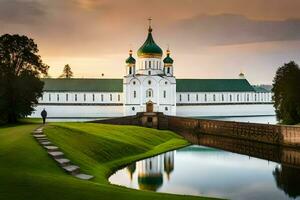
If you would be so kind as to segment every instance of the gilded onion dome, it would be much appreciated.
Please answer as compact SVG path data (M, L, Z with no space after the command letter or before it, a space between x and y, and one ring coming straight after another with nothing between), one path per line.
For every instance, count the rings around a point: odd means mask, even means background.
M129 56L126 60L126 64L135 64L136 62L136 61L132 56L132 50L129 51Z
M166 52L167 56L165 57L163 61L165 64L166 65L172 65L174 61L173 60L170 56L170 52L169 48Z
M137 53L138 57L143 58L161 58L163 53L162 49L156 44L152 36L152 30L151 26L149 26L147 39L146 40L142 46L139 49Z

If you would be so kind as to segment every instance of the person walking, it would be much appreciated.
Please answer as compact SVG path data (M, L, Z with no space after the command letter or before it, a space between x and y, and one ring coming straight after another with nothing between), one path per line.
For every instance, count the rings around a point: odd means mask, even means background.
M45 107L41 113L41 115L43 119L43 124L45 124L47 116L47 111L46 113Z

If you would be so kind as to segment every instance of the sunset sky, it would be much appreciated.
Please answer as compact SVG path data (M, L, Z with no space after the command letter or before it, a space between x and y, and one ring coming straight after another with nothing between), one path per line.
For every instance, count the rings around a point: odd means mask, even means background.
M165 51L169 43L174 63L175 74L177 78L236 78L240 72L244 72L249 81L254 84L270 84L277 68L286 62L293 60L300 64L300 0L144 0L0 0L0 34L9 33L23 34L33 38L38 45L44 62L51 67L49 73L51 77L59 76L65 64L70 64L76 77L100 77L103 72L106 78L121 78L125 73L125 63L130 47L136 53L137 49L142 45L146 37L148 24L147 17L152 17L153 36L157 44Z

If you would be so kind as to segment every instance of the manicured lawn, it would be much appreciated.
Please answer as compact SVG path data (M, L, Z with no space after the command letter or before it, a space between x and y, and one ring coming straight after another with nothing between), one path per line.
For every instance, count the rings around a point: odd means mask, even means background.
M75 178L67 174L57 166L55 162L49 157L44 149L38 145L31 135L32 131L39 125L34 123L32 124L26 124L0 127L0 199L11 200L17 200L26 199L34 200L61 199L66 200L113 199L132 199L136 200L151 199L207 199L188 196L171 195L152 192L139 191L111 185L107 183L107 176L115 169L131 161L159 153L168 150L187 145L187 142L172 132L129 126L116 126L85 123L56 123L50 124L45 128L45 132L53 143L60 147L70 159L81 167L84 172L94 175L96 178L92 181L83 181Z

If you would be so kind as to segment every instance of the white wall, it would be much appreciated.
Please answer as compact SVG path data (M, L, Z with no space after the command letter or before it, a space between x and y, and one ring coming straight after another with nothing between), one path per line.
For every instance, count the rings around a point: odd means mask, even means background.
M191 105L177 106L177 110L176 115L179 116L254 116L271 115L275 115L275 111L273 105L274 104L252 104L238 105L232 104L234 105L194 105L196 106Z

